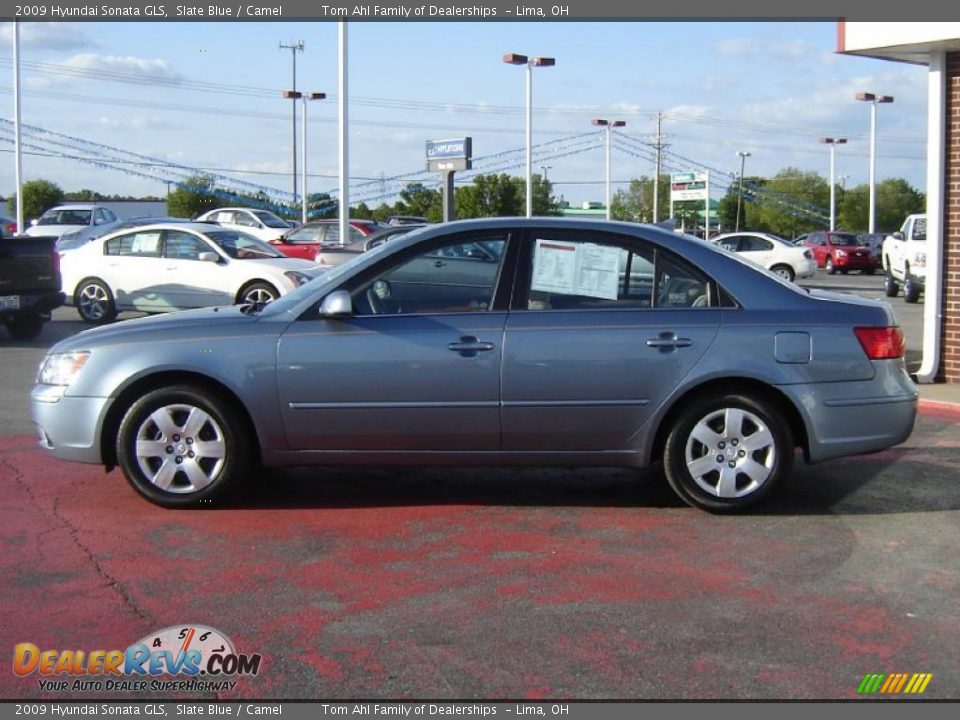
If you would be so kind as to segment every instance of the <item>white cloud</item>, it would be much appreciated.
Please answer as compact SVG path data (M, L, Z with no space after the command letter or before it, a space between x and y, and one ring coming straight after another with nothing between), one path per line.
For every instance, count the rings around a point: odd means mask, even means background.
M815 46L808 42L796 40L792 41L782 41L778 40L766 41L756 39L738 38L730 38L717 41L714 45L714 50L719 56L734 58L759 58L766 57L771 59L791 61L807 58L816 50Z
M74 56L61 63L69 74L70 71L96 79L115 79L138 82L163 80L166 84L182 82L183 77L173 69L166 60L141 58L132 56L107 56L90 53L82 53Z

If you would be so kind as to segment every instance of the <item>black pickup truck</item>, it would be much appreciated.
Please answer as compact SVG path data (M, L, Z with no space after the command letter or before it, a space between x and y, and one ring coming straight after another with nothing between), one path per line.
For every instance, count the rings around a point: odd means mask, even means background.
M15 237L11 238L0 238L0 319L14 339L23 340L33 339L39 335L45 321L50 319L50 312L64 302L64 296L61 290L61 278L59 268L59 256L55 249L55 239L46 237Z

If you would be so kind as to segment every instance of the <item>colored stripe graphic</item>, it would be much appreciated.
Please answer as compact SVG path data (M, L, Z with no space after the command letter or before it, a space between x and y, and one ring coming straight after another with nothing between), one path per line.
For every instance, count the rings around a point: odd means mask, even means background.
M894 673L890 674L882 673L866 673L857 689L857 694L920 694L924 692L933 677L933 673Z

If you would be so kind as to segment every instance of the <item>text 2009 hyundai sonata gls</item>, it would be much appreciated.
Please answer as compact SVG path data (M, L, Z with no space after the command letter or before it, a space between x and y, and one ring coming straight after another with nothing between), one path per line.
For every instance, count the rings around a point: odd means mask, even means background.
M358 464L646 466L662 460L669 484L686 503L713 511L738 510L768 495L790 472L797 447L809 463L882 449L906 440L914 423L918 392L903 368L904 339L886 303L800 289L721 249L649 226L615 223L513 218L450 223L416 232L364 254L261 309L218 308L136 320L81 333L56 345L45 358L32 393L32 414L43 447L58 458L120 467L136 491L161 506L192 506L234 488L252 466Z

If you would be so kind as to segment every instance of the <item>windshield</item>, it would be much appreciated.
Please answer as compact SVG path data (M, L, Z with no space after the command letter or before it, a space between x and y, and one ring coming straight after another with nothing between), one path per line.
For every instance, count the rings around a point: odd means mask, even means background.
M835 233L830 235L830 242L835 245L842 246L858 246L857 236L853 234L839 234Z
M255 237L236 231L222 230L224 231L205 231L205 235L222 249L228 256L234 259L249 259L282 258L286 257L267 243Z
M46 211L40 218L37 224L46 226L53 225L90 225L92 210L76 209L54 209Z
M267 227L272 228L282 228L287 229L290 227L288 223L269 211L253 211L255 216Z

